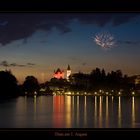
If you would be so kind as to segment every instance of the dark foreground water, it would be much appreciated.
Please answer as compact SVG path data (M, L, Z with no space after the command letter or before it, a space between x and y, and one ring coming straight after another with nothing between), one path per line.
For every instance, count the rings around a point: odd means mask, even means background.
M0 128L140 128L140 97L124 97L102 96L40 96L28 97L18 97L17 99L13 99L6 101L0 101Z

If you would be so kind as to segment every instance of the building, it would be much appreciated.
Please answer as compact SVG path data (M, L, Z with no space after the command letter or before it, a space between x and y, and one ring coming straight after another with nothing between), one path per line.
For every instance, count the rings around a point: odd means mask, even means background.
M69 77L71 74L71 69L69 64L68 66L66 76L67 81L69 81Z
M58 68L56 72L54 69L54 76L53 74L54 78L61 79L62 78L63 80L64 76L64 71L62 71Z
M138 85L140 84L140 75L135 75L130 77L129 78L129 82L133 84Z
M54 72L53 77L58 79L62 79L60 78L64 79L65 74L66 76L67 81L69 81L69 77L71 74L71 69L69 64L66 71L66 75L64 72L65 71L58 68L55 72L55 69Z
M135 80L135 85L140 84L140 75L136 75Z

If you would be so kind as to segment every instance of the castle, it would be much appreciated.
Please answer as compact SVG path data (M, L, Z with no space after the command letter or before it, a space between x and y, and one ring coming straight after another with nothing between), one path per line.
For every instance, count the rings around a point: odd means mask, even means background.
M58 79L62 79L60 78L64 79L65 75L64 70L60 70L59 68L55 71L54 69L54 72L53 77ZM69 81L69 77L71 74L71 69L69 64L66 71L66 77L67 81Z

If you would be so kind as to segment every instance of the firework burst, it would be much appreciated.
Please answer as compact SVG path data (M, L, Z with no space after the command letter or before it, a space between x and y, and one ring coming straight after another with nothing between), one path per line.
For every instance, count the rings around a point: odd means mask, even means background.
M114 38L111 34L107 32L102 32L104 33L100 33L96 35L95 34L94 41L95 41L97 45L101 46L103 49L107 50L113 48L116 44L116 42Z

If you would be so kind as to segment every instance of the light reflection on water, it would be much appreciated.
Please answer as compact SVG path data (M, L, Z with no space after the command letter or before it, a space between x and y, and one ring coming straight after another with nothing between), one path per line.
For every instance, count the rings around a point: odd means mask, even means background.
M118 97L118 127L121 127L121 97Z
M99 127L102 128L102 96L100 96L99 99Z
M97 96L93 97L95 98L94 101L94 126L96 129L97 125Z
M66 106L65 104L66 110L66 126L67 128L71 128L71 112L72 114L71 107L71 97L69 95L66 99Z
M52 115L53 119L53 127L59 127L57 128L61 127L62 124L63 126L64 118L64 106L65 108L64 100L65 100L64 96L54 96L52 97L53 99L53 117Z
M76 114L77 118L76 116L77 122L77 127L79 124L79 96L77 96L77 101L76 99L77 103L77 108L76 113L77 115Z
M135 96L131 97L125 97L117 96L119 97L107 96L36 96L30 97L24 96L26 97L20 97L16 99L13 99L9 101L0 103L0 127L3 128L7 127L8 128L46 128L125 128L123 127L133 128L140 127L140 114L139 110L140 102L140 98Z
M132 127L135 128L135 99L136 98L132 97Z
M109 126L108 122L109 124L109 116L108 112L109 114L108 109L108 96L106 96L106 125L107 129Z
M36 111L37 113L36 108L36 95L34 95L34 120L36 120Z
M84 126L87 127L87 97L85 95L84 102Z

